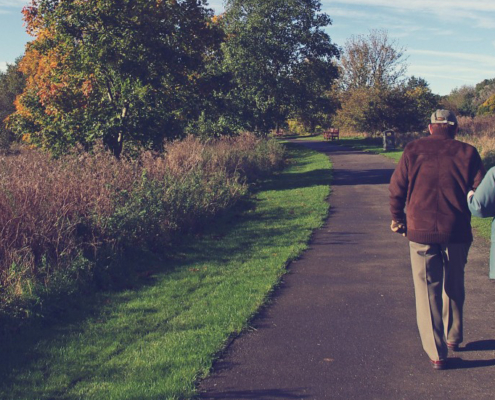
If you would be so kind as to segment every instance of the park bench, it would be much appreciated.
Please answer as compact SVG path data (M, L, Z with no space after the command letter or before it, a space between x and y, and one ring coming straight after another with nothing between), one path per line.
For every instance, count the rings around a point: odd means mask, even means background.
M332 128L328 130L323 132L323 136L324 140L339 140L339 129L337 128Z

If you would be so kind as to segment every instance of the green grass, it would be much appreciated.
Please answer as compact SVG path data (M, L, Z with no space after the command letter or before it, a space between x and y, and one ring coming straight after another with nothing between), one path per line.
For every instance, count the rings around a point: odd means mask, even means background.
M383 143L381 138L374 138L352 137L341 137L338 141L329 142L332 143L352 147L358 149L362 151L375 153L380 154L395 161L399 160L402 154L402 150L392 151L383 151ZM306 141L324 141L323 136L321 135L310 135L306 136L297 136L291 137L297 140Z
M474 229L476 234L485 239L490 240L491 236L491 226L492 218L484 218L472 217L472 221L471 221L473 229Z
M170 259L145 268L140 280L124 291L100 294L97 298L82 299L79 308L66 311L63 323L50 323L1 338L0 395L1 400L44 399L106 399L181 399L195 397L197 380L207 375L215 358L231 337L245 329L285 272L288 261L297 257L305 249L314 229L320 227L327 213L331 166L326 156L295 145L288 145L292 163L287 169L257 186L255 196L229 215L210 225L210 229L180 245Z
M387 151L383 150L383 143L381 138L345 138L345 137L339 140L339 144L346 146L352 147L358 149L362 151L380 154L397 162L400 158L402 154L402 148L394 151Z

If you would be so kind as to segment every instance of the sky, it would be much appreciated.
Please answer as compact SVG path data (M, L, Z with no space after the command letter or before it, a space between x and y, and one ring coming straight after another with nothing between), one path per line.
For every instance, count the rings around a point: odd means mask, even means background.
M383 29L387 31L389 38L396 41L398 47L404 47L408 66L408 75L424 78L434 93L445 95L464 85L474 85L485 79L495 78L495 0L321 0L322 10L332 18L332 25L326 28L332 42L338 46L343 46L351 36L368 35L372 29ZM21 11L27 0L0 0L0 70L4 70L7 63L13 63L15 59L23 54L25 44L32 38L25 33L23 25ZM209 5L217 13L224 11L223 0L210 0Z

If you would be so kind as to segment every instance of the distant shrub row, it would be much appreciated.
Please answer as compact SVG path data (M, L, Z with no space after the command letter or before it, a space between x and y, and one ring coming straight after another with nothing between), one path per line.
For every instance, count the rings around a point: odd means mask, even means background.
M281 166L283 159L283 147L276 142L257 138L253 135L245 134L235 138L223 138L205 143L191 137L167 145L163 155L144 152L132 160L119 160L99 147L93 153L77 152L55 160L45 153L34 150L22 150L19 154L0 157L0 313L6 314L31 312L33 302L39 302L43 294L55 291L66 292L78 287L79 281L90 281L98 264L107 265L128 251L162 249L181 233L191 231L230 206L246 193L249 182Z
M469 143L477 148L487 168L495 165L495 115L484 115L482 116L477 116L473 118L469 117L458 117L459 127L459 140Z

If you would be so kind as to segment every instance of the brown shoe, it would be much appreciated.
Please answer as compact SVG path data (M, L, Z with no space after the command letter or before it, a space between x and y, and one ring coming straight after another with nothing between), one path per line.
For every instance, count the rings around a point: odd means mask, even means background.
M430 361L432 365L433 369L438 370L443 370L447 368L447 365L446 360L440 360L436 361L434 360L430 360Z
M448 349L449 349L455 352L459 351L459 344L455 343L451 343L447 342L447 345Z

